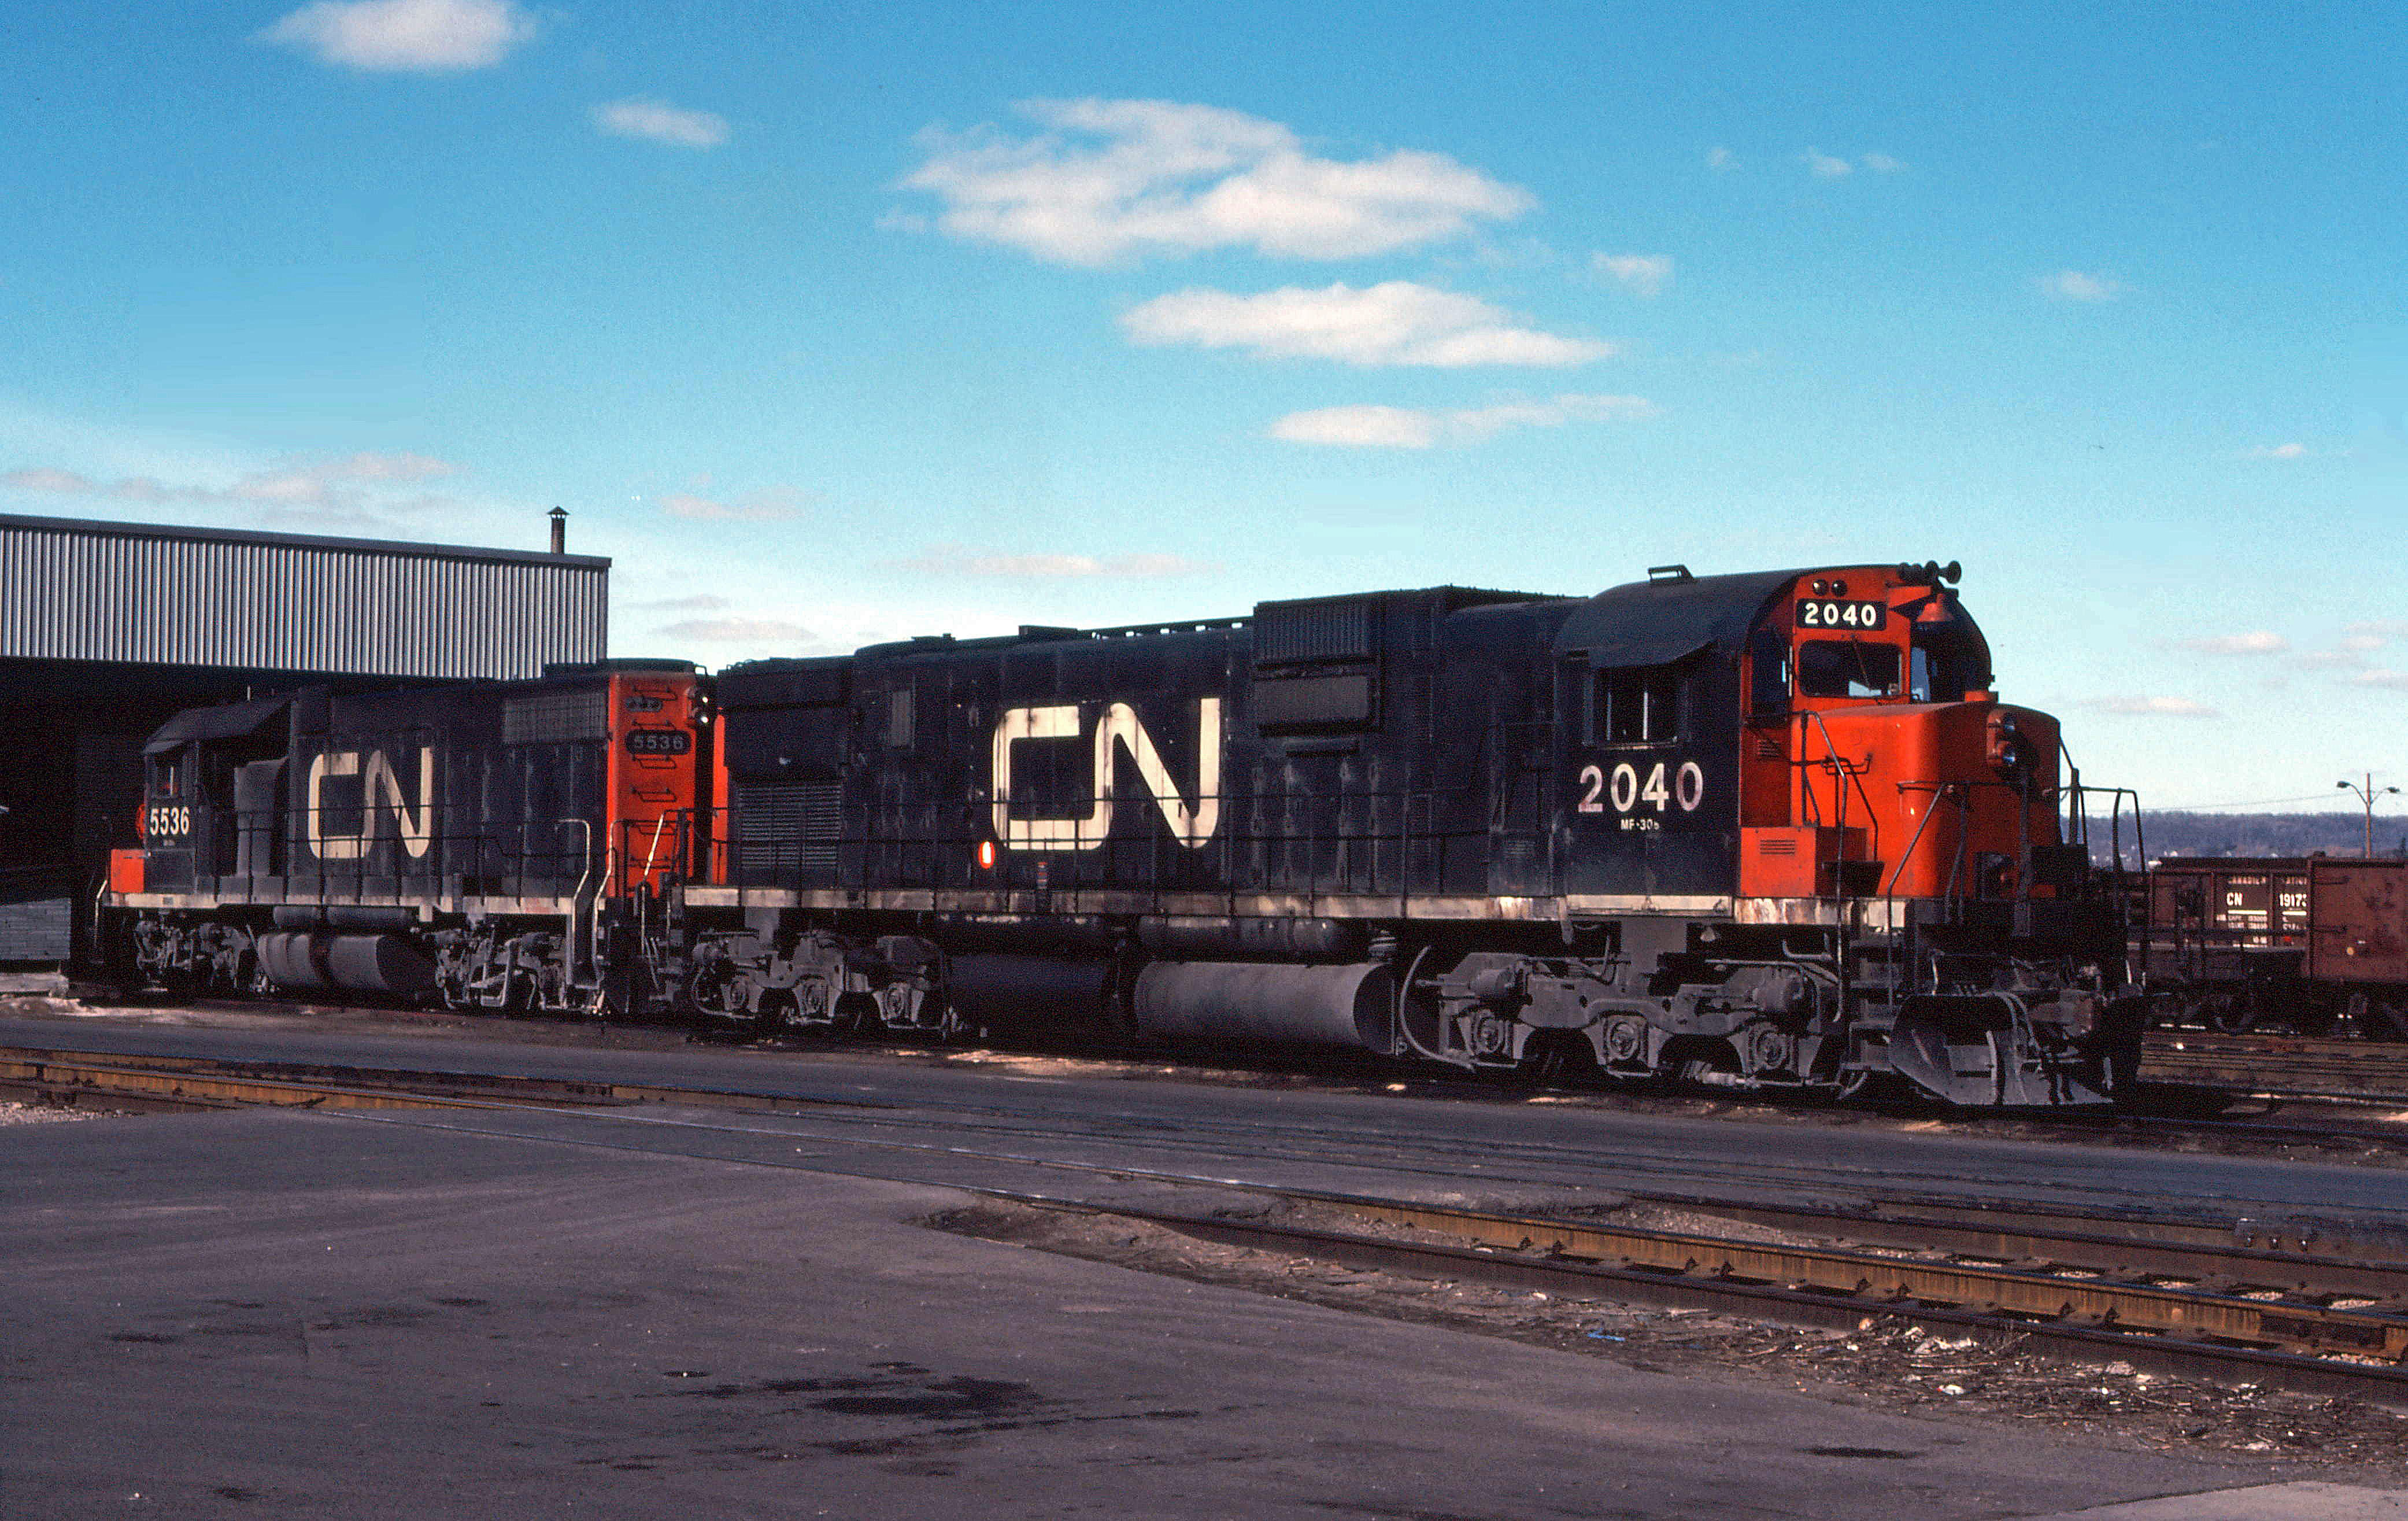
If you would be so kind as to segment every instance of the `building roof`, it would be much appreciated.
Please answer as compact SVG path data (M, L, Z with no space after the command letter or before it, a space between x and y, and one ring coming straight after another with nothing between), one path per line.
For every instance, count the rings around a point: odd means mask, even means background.
M0 513L0 529L14 528L108 537L307 547L374 554L490 562L526 562L608 569L612 563L609 557L455 545L151 524L60 518Z

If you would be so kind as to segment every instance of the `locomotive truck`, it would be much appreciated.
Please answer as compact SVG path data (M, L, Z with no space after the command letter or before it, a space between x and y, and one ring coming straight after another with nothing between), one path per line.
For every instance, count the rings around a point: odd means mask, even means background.
M1957 568L1927 562L1698 577L1676 566L1586 598L1442 587L1263 603L1246 617L1102 629L1028 626L999 638L924 637L833 657L752 661L706 678L685 662L613 661L516 682L342 696L313 689L179 715L150 740L141 847L115 856L102 917L135 973L179 988L360 989L474 1009L688 1017L776 1032L904 1032L939 1040L1055 1026L1124 1042L1335 1046L1472 1069L1643 1078L1843 1095L1899 1084L1960 1106L2103 1103L2134 1065L2145 1004L2125 979L2126 886L2090 866L2084 786L2064 764L2053 718L1997 699L1986 641L1956 595Z

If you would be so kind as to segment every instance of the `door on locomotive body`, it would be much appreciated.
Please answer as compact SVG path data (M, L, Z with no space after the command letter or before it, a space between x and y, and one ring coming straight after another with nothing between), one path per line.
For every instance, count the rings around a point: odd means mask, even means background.
M195 838L206 825L206 815L196 805L191 779L194 769L190 745L179 745L145 753L143 801L137 820L137 836L144 852L144 883L149 890L189 890L195 874Z
M1565 679L1579 687L1560 707L1565 756L1559 771L1570 785L1560 795L1562 825L1568 842L1559 874L1565 894L1657 897L1727 897L1733 891L1732 868L1737 790L1732 739L1738 726L1736 684L1731 662L1709 646L1671 663L1649 666L1592 666L1583 661L1566 661Z

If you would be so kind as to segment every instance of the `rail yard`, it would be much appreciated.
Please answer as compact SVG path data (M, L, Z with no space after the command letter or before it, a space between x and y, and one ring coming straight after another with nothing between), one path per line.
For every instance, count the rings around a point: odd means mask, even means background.
M1708 1379L1720 1399L1831 1399L1790 1453L1802 1503L1856 1514L1817 1485L1887 1482L1937 1454L2038 1431L2133 1476L2133 1495L2270 1485L2261 1504L2342 1504L2405 1472L2408 1216L2398 1205L2408 1128L2369 1105L2336 1122L2269 1105L2265 1069L2224 1096L2238 1118L2060 1115L1985 1120L1579 1089L1541 1090L1304 1064L1177 1068L1125 1057L946 1048L695 1044L671 1031L278 1006L103 1008L27 1001L0 1028L0 1089L30 1103L186 1112L42 1132L115 1156L125 1126L214 1131L270 1176L317 1156L393 1201L448 1173L447 1148L476 1148L472 1221L560 1210L559 1179L646 1158L757 1187L904 1189L890 1226L956 1241L847 1264L856 1297L902 1293L938 1323L969 1307L942 1300L980 1283L985 1321L1017 1313L985 1266L932 1299L919 1262L985 1250L1032 1248L1077 1271L1126 1271L1363 1328L1299 1332L1354 1356L1393 1335L1463 1335L1618 1377ZM996 1477L1003 1431L1136 1428L1148 1464L1205 1465L1228 1430L1199 1442L1187 1422L1248 1425L1235 1399L1091 1409L1025 1377L1028 1350L952 1365L925 1350L942 1326L835 1368L836 1338L798 1330L793 1354L659 1346L656 1391L591 1361L597 1346L652 1353L667 1326L649 1308L580 1329L578 1400L681 1399L710 1416L639 1446L599 1413L574 1433L506 1440L566 1443L603 1472L651 1477L623 1495L743 1493L747 1470L802 1461L841 1485ZM405 1285L416 1258L378 1208L354 1205L307 1239L348 1259L344 1291L298 1303L251 1283L213 1309L128 1313L108 1335L145 1356L260 1371L257 1336L290 1334L301 1378L404 1367L400 1327L468 1314L502 1325L494 1285L457 1272ZM201 1219L226 1207L154 1175L126 1206L41 1227L136 1246L147 1221L173 1221L173 1237L132 1252L136 1266L192 1251L205 1278L232 1270L209 1239L259 1223ZM1648 1470L1666 1514L1742 1514L1711 1463L1681 1475ZM222 1489L307 1494L290 1460L217 1456ZM1070 1326L1133 1313L1105 1285L1063 1286ZM574 1257L598 1225L570 1213L542 1226ZM673 1294L609 1272L597 1293L648 1305ZM281 1219L326 1183L247 1206ZM193 1175L246 1198L222 1155ZM1338 1480L1312 1465L1297 1493L1328 1497ZM816 1262L831 1246L807 1227L796 1249ZM1443 1492L1450 1480L1423 1467L1415 1493ZM523 1159L492 1178L494 1146Z
M1955 566L1925 561L1698 577L1678 565L1585 598L1440 586L1263 604L1229 619L912 641L707 672L683 660L567 660L505 680L290 684L167 714L140 745L138 830L73 911L81 995L0 1007L0 1090L28 1113L107 1118L0 1131L21 1194L4 1212L39 1373L8 1387L76 1403L76 1423L27 1423L29 1505L93 1510L90 1453L164 1428L126 1504L282 1504L412 1516L458 1487L603 1514L754 1509L790 1474L830 1514L917 1514L989 1494L1011 1514L1515 1515L1962 1514L2374 1516L2397 1511L2408 1424L2408 893L2396 862L2146 863L2127 789L2085 783L2048 713L2002 702ZM331 1472L291 1432L373 1431Z

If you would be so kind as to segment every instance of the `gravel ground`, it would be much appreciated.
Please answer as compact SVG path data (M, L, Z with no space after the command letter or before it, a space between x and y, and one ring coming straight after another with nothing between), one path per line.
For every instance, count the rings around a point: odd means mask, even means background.
M118 1112L88 1110L0 1100L0 1126L38 1124L77 1121L117 1116Z
M937 1228L1383 1317L1447 1326L1665 1372L1718 1371L1762 1379L1816 1398L1953 1422L2040 1422L2114 1447L2263 1463L2271 1478L2388 1485L2408 1483L2408 1413L2247 1385L2228 1388L2137 1371L2125 1363L2086 1367L2034 1354L2020 1336L1942 1336L1888 1317L1869 1318L1854 1332L1784 1327L1701 1311L1629 1306L1350 1268L1275 1252L1220 1245L1140 1222L982 1203L932 1220Z

